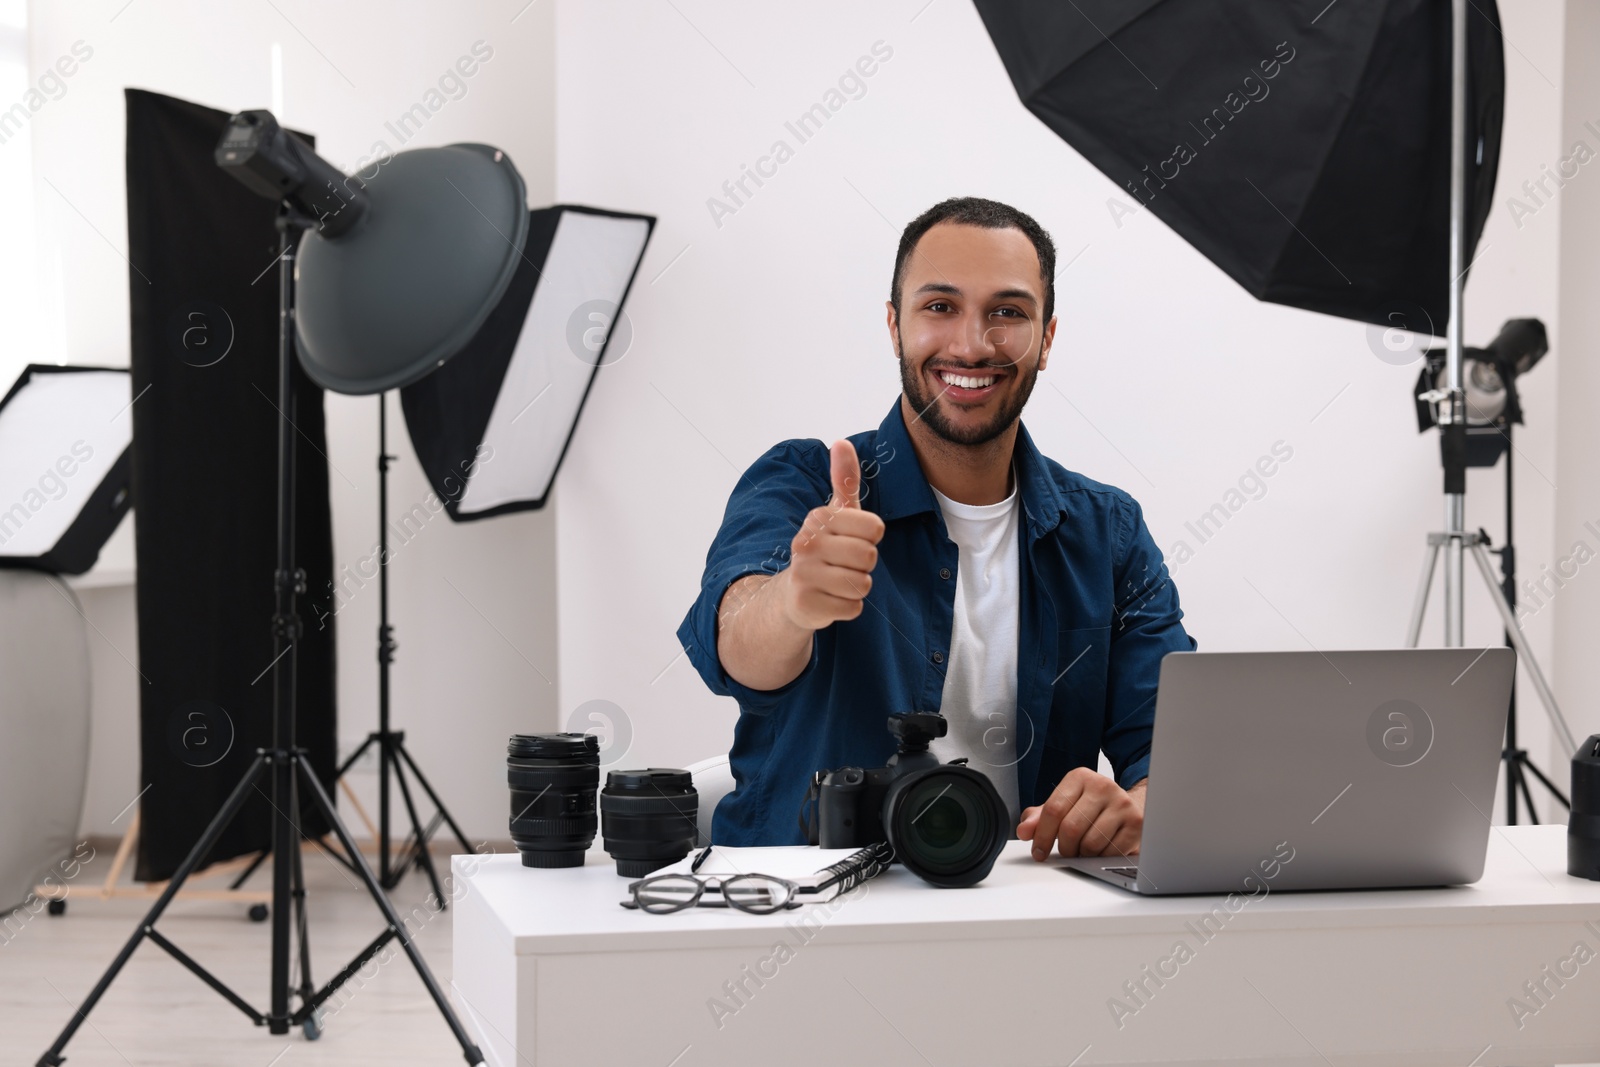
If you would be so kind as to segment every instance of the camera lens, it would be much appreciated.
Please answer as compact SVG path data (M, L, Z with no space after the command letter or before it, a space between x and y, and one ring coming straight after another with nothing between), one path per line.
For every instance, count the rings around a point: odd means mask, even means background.
M883 825L896 857L906 868L932 884L944 887L972 886L987 876L1004 845L1009 812L991 781L983 773L963 766L946 764L909 774L893 782L885 795Z
M1600 733L1587 738L1571 761L1571 798L1568 828L1568 874L1575 876L1600 881Z
M600 795L604 848L616 861L619 876L640 877L683 858L696 843L699 799L689 771L677 769L650 768L641 770L608 772L606 784Z
M580 733L513 735L508 744L508 783L510 787L510 834L525 867L546 868L581 867L597 832L596 795L599 783L599 741L595 735Z

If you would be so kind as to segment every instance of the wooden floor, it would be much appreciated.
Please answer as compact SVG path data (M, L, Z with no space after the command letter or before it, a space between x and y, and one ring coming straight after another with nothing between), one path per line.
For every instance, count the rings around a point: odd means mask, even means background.
M156 945L146 940L64 1051L71 1067L170 1065L176 1067L291 1067L335 1063L351 1067L462 1063L460 1048L396 941L388 962L370 964L328 1003L322 1038L309 1042L298 1029L278 1037L251 1021ZM50 1045L151 905L149 901L98 898L105 860L88 865L65 915L14 913L10 940L0 944L0 1065L32 1065ZM270 922L251 923L239 903L175 902L156 928L261 1011L268 1008ZM325 855L309 850L305 855L314 981L324 983L384 929L381 916L359 881ZM409 916L421 951L448 996L450 971L450 912L429 913L427 879L413 872L390 896L401 916ZM269 888L270 876L265 868L251 879L250 887ZM449 861L440 856L441 876Z

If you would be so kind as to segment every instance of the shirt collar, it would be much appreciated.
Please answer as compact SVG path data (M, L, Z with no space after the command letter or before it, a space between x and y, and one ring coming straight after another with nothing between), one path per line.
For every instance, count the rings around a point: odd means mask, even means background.
M876 511L886 522L924 512L938 512L937 501L916 457L897 395L893 406L878 428L875 455L861 457L865 481L872 482L877 495ZM1035 446L1025 426L1019 419L1013 457L1024 514L1036 536L1047 532L1059 523L1065 502L1045 459Z

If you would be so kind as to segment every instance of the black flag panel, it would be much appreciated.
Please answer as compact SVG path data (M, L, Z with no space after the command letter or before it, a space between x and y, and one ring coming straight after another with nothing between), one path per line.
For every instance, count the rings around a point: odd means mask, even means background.
M130 267L133 449L141 717L141 821L136 878L147 882L170 876L271 734L277 455L277 206L222 172L212 158L229 113L144 91L127 89L127 171ZM322 393L295 363L292 419L298 455L295 502L296 558L311 590L326 588L332 576L332 545ZM331 617L319 629L301 600L304 634L297 644L297 737L325 782L331 783L335 750L335 645ZM259 792L223 834L212 861L264 849L270 843L269 800ZM307 837L327 832L313 806L303 805Z

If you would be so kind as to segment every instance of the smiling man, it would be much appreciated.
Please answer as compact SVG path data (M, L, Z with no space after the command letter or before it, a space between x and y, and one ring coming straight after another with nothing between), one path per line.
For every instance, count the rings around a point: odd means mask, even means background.
M1032 217L995 201L963 197L938 203L906 227L897 252L886 319L904 390L879 427L827 445L816 439L783 440L758 459L737 482L709 553L699 595L677 634L711 691L737 698L740 710L729 761L737 786L715 808L711 838L728 846L805 843L798 813L813 771L848 765L880 768L895 749L885 723L891 712L941 711L950 728L931 748L943 760L964 757L993 781L1034 856L1135 854L1139 847L1159 663L1165 652L1196 647L1183 628L1177 594L1135 501L1125 492L1073 473L1040 453L1019 420L1054 338L1054 245ZM1094 770L1102 750L1115 770L1115 781Z

